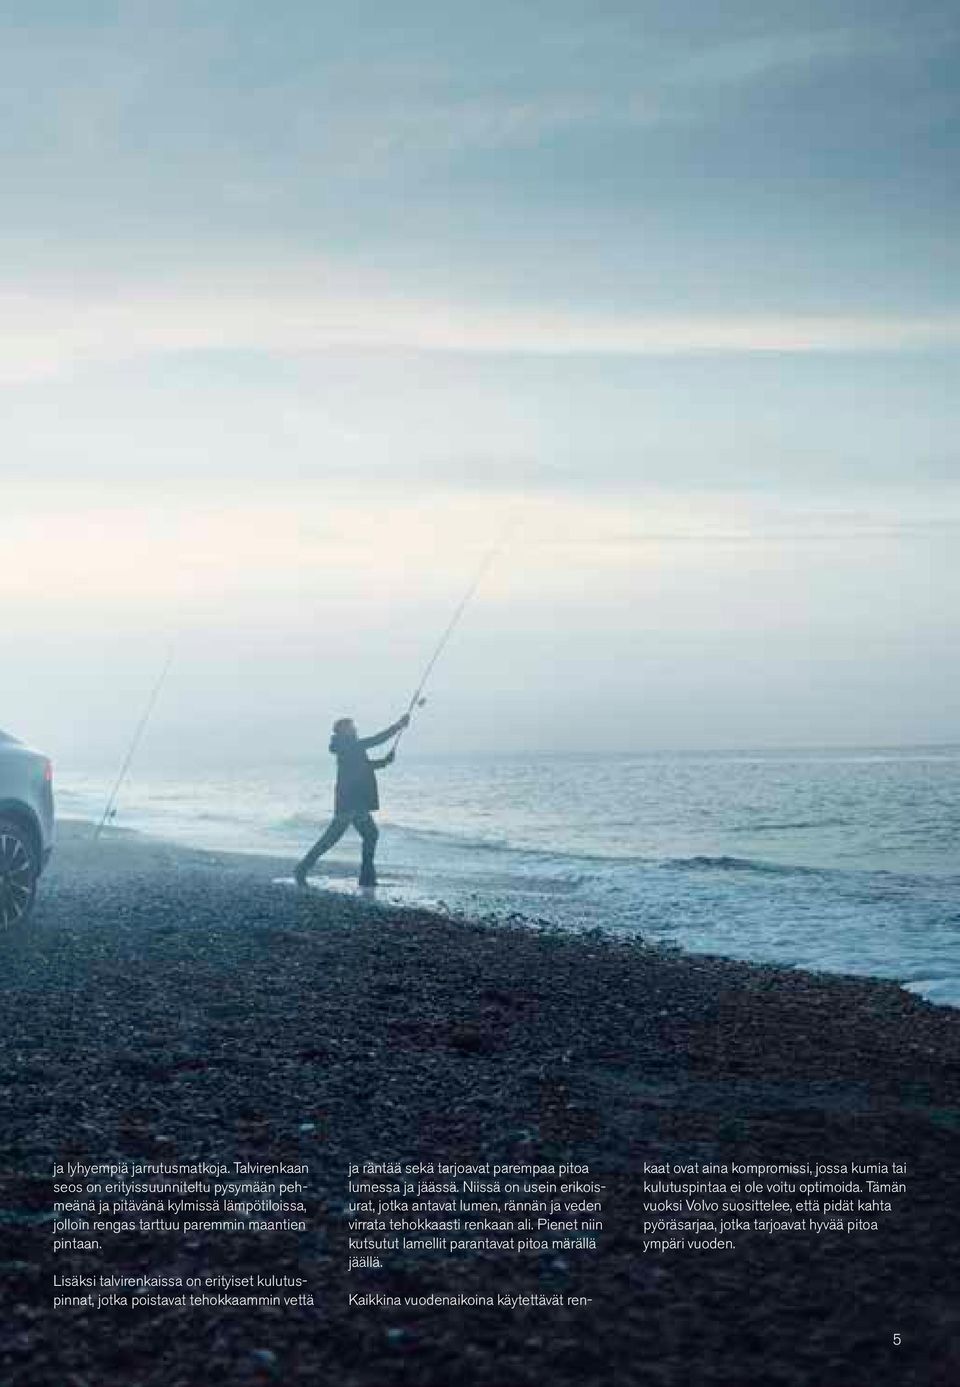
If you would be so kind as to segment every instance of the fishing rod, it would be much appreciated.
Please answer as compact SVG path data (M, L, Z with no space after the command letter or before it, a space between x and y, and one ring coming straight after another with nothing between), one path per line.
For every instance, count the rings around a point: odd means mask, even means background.
M94 844L98 841L107 822L115 815L117 798L141 739L144 733L173 662L175 650L175 643L170 646L160 674L153 687L143 713L135 730L122 765L93 836Z
M406 711L408 718L417 707L422 707L427 700L421 696L432 671L491 566L504 548L516 527L517 521L512 519L502 534L484 555L470 585L454 611L423 671ZM394 755L406 728L401 728L394 739L390 755Z

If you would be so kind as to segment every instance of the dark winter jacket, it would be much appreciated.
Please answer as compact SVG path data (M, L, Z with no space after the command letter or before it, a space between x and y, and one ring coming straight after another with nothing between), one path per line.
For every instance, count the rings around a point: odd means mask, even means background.
M328 748L337 758L337 774L334 809L337 815L350 815L375 811L380 807L375 770L388 763L388 758L370 761L366 750L387 741L400 730L401 722L396 722L378 734L363 738L333 734Z

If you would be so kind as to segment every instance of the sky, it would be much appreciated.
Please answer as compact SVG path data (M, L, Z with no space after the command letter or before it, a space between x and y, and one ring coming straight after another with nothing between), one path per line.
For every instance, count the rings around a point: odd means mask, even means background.
M955 4L892 0L552 0L336 5L310 0L87 0L0 1L0 552L3 556L0 724L42 745L67 766L118 764L170 645L175 658L141 753L147 764L223 766L316 753L333 718L352 711L366 727L396 717L483 556L508 535L431 682L431 700L405 746L413 753L815 746L960 741L960 395L959 18Z

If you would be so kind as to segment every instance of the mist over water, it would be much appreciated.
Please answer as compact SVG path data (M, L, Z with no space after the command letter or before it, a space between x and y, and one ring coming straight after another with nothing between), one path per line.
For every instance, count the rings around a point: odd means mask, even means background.
M505 918L516 914L569 929L599 928L701 952L898 980L934 1001L960 1006L960 747L930 749L599 756L417 758L407 752L381 779L380 897L390 901L437 904L468 915ZM116 823L201 847L298 857L319 833L331 810L333 761L327 757L295 765L237 767L235 773L183 778L132 775L121 795ZM61 816L100 817L112 774L76 776L59 777ZM350 834L318 868L336 886L351 880L359 857L359 842Z

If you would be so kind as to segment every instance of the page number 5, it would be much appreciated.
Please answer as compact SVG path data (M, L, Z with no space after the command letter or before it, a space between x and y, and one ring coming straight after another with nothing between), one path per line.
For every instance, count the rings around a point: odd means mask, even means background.
M893 1334L893 1341L894 1345L899 1346L901 1343L901 1335L898 1331Z

